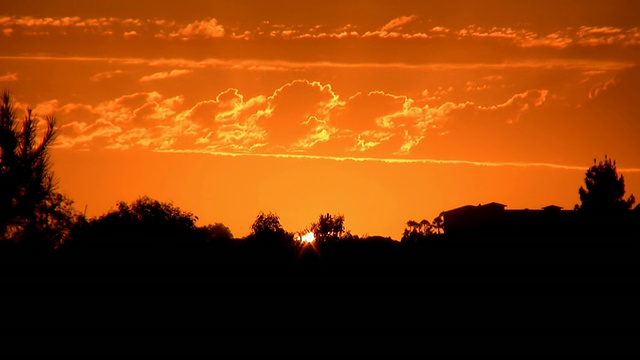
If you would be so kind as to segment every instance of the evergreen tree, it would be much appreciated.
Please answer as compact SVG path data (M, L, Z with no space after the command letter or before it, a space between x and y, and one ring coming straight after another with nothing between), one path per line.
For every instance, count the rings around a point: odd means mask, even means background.
M55 229L58 225L67 223L70 216L70 201L56 192L53 173L50 167L49 149L57 133L55 129L56 119L52 115L42 119L34 115L31 108L27 108L25 118L19 123L10 91L6 90L0 96L0 240L10 240L23 243L43 240L51 242L54 247L64 240L63 229ZM44 132L38 133L40 121L44 121ZM50 236L45 236L42 232L48 232ZM51 230L56 230L57 234L52 234Z
M624 200L625 188L624 175L618 175L617 171L616 162L610 159L605 154L605 159L597 164L594 158L594 165L587 170L585 176L585 187L581 186L579 190L580 199L582 204L579 209L585 211L608 211L627 210L631 208L635 201L635 197L632 194L628 199Z

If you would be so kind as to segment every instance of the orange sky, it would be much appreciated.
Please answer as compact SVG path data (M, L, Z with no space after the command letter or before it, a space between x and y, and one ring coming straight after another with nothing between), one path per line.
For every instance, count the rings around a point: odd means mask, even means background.
M77 209L95 217L113 208L118 201L131 201L144 194L174 204L199 216L199 225L222 221L238 237L246 235L258 211L277 212L286 230L299 232L323 213L345 214L346 226L355 234L400 237L407 220L433 219L440 211L463 205L497 201L511 208L537 208L551 204L574 208L586 168L606 154L616 160L626 182L627 195L640 195L640 123L637 106L640 102L640 4L635 1L550 1L546 2L480 1L191 1L158 4L154 1L55 2L22 0L6 3L0 11L0 88L10 89L20 109L31 105L39 115L55 114L61 132L52 155L60 190L74 200Z

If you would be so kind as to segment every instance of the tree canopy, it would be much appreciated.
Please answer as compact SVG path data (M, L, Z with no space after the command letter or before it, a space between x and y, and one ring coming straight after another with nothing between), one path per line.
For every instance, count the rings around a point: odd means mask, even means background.
M579 187L579 192L581 203L580 209L586 211L606 211L627 210L631 208L635 201L635 197L631 195L626 200L624 199L625 189L624 175L618 175L616 162L605 155L604 161L597 162L594 158L594 164L585 172L585 186Z
M84 228L79 231L76 239L74 239L75 245L83 249L101 250L108 249L121 249L126 252L130 251L157 250L172 250L189 245L193 245L200 237L195 224L198 218L191 213L183 210L169 202L163 202L146 196L142 196L130 203L119 202L116 209L88 222Z
M345 231L344 223L345 219L344 215L334 215L328 213L319 215L318 221L311 225L311 232L313 232L315 239L320 243L335 241L339 239L344 235Z
M270 213L260 212L256 217L256 218L251 226L251 231L253 235L263 235L283 233L284 230L280 222L280 218L277 214L269 212Z

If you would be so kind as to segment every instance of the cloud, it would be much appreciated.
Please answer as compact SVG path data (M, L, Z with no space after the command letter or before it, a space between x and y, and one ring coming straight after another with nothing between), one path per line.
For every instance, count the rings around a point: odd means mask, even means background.
M34 114L38 115L39 114L49 114L47 115L53 114L61 109L60 105L60 101L56 99L52 99L38 104L37 105L33 110ZM29 106L19 106L25 108Z
M434 41L466 39L487 46L510 44L515 48L555 48L607 46L616 47L622 50L629 46L640 46L640 31L639 27L587 26L557 28L546 34L525 24L521 27L487 26L471 25L455 28L434 24L430 21L420 22L415 14L394 18L379 28L348 23L344 25L304 24L271 25L265 22L253 27L245 28L233 27L228 30L214 18L209 17L189 23L180 23L172 20L105 17L84 18L76 16L68 17L0 16L0 30L4 36L80 36L87 39L97 36L112 36L119 33L126 39L145 36L168 40L173 39L189 40L226 38L232 41L254 41L262 38L294 40L323 40L350 41L354 39L377 38L392 41L396 39L410 39L420 41Z
M253 147L260 145L265 136L265 131L256 125L256 119L262 116L268 106L266 96L261 95L245 100L244 96L236 89L230 88L218 94L215 99L202 101L176 116L176 121L191 129L195 139L192 145L201 146L218 151L226 149L232 149L238 151L248 151Z
M558 164L560 163L533 162L522 162L478 161L459 159L416 158L406 158L390 157L386 158L376 157L352 156L333 156L306 154L286 154L252 153L218 152L205 149L188 150L186 149L165 149L157 152L176 153L193 153L208 154L213 156L248 157L273 158L312 159L319 160L363 162L378 162L396 164L428 164L451 165L465 165L485 167L539 167L580 172L584 172L585 166ZM640 173L640 168L620 168L617 170L627 173Z
M0 26L9 28L13 27L26 28L57 28L66 30L75 29L86 29L91 28L105 30L115 27L134 28L139 28L146 24L151 22L151 20L130 19L122 19L111 17L89 18L82 18L77 16L71 17L44 17L22 16L14 16L10 17L0 17Z
M346 101L344 105L337 109L336 114L332 117L333 123L343 129L358 133L375 128L389 127L385 118L387 115L395 113L402 110L406 97L389 94L379 91L373 91L366 94L358 93L352 96Z
M267 154L378 158L382 159L427 157L432 155L443 156L461 151L456 146L469 143L464 149L471 149L485 141L504 141L503 136L524 121L521 115L545 104L549 91L544 89L530 89L509 95L505 100L482 105L469 101L452 99L435 105L425 100L429 95L414 97L379 91L351 94L338 94L329 83L300 79L282 84L269 94L245 95L237 88L225 89L211 99L189 104L184 96L165 97L160 92L141 92L124 95L94 104L64 104L57 100L50 100L39 105L40 111L62 113L60 147L81 149L102 148L123 150L141 148L157 151L178 151L214 153L258 153ZM479 79L490 83L503 81L499 74Z
M633 43L637 29L630 29L625 33L622 28L604 27L599 27L581 26L576 33L578 44L586 46L599 46L619 44L625 44L629 45Z
M508 27L495 27L487 28L471 25L456 32L459 39L468 38L472 38L499 41L508 41L522 48L544 47L559 48L564 48L575 42L569 34L568 30L560 31L545 35L542 35L530 30L524 29L516 29Z
M465 37L490 38L503 39L516 39L519 35L522 36L523 32L509 28L505 28L495 27L489 29L485 29L481 27L476 27L472 25L468 27L457 32L458 36L462 38ZM524 32L524 34L532 35L534 33L528 33Z
M531 107L536 107L541 105L545 100L549 90L539 90L528 90L522 93L519 93L514 95L504 103L492 106L484 107L478 107L482 109L492 110L508 108L515 108L520 111L524 111L529 109Z
M154 103L163 98L158 92L139 92L136 93L124 95L112 100L103 101L92 107L92 112L101 118L116 124L126 124L132 122L135 113L149 103Z
M12 17L8 22L7 20L8 25L14 25L30 27L64 27L75 26L82 21L80 17L68 17L54 18L50 17L42 18L38 18L30 16L25 16L23 17Z
M562 49L568 47L576 41L569 36L564 32L555 32L542 37L535 35L529 34L517 39L517 41L521 47L525 48L540 47L544 47Z
M635 62L618 60L582 59L540 59L535 61L525 60L495 63L481 62L430 62L413 64L397 62L354 62L332 61L291 61L264 59L247 59L243 60L231 59L209 58L201 60L193 60L181 58L172 58L112 57L69 56L46 56L42 55L30 56L0 56L0 60L49 61L80 62L97 62L109 64L138 65L147 65L153 67L178 67L190 69L202 69L207 68L264 71L295 71L299 72L313 70L342 69L370 69L439 71L450 70L473 70L546 69L556 68L562 69L607 70L622 70L636 66Z
M124 74L124 70L115 70L113 71L112 71L97 73L93 75L88 79L91 81L99 81L111 79L117 76Z
M446 87L439 86L438 87L432 90L426 89L422 91L422 96L423 96L425 100L434 101L432 100L437 100L439 101L453 91L454 91L454 88L450 86L445 88Z
M4 82L17 81L18 79L18 73L16 72L8 72L4 75L0 75L0 82Z
M138 36L143 32L156 35L156 37L165 39L176 38L186 40L194 38L214 38L223 37L225 33L224 28L214 19L209 18L180 26L173 21L154 19L140 19L107 17L93 18L69 17L50 17L14 16L12 17L0 17L0 25L5 36L12 35L16 29L21 33L36 36L55 34L65 36L72 34L86 36L101 35L110 35L116 33L122 33L125 39Z
M175 117L180 110L184 100L182 96L166 98L156 92L126 94L114 99L101 102L95 105L83 104L61 104L59 100L51 100L38 104L35 109L38 113L55 114L58 119L61 132L60 139L56 147L85 149L92 148L127 149L137 147L156 149L166 147L172 144L180 144L179 140L181 136L190 134L188 127L176 121Z
M434 33L438 33L443 34L451 32L449 31L451 30L445 27L439 26L435 26L430 30L428 31Z
M402 26L406 24L411 22L417 18L417 16L413 15L409 16L402 16L394 19L390 21L386 24L380 29L381 31L388 32L388 31Z
M196 21L185 26L177 31L171 33L169 37L173 38L177 37L186 40L194 38L219 38L225 36L225 31L223 26L219 24L215 18L210 18L200 21Z
M483 105L469 101L460 102L450 101L436 107L425 107L423 116L417 125L420 131L408 137L399 154L412 157L437 157L445 158L453 156L469 159L505 159L532 156L528 149L540 147L543 142L549 140L547 131L553 131L555 125L540 118L543 107L549 96L549 91L545 89L529 89L509 96L506 100Z
M105 147L110 144L113 136L122 132L121 128L105 120L99 119L92 123L75 121L65 125L60 128L60 135L56 140L54 147L67 149L70 148L87 148L94 147L99 139Z
M328 84L306 80L296 80L280 86L269 95L259 95L247 98L237 89L231 88L221 92L212 99L199 102L183 110L185 98L181 96L167 98L156 92L145 92L129 94L91 106L78 104L61 104L56 100L42 103L39 108L48 112L63 112L68 119L63 126L65 130L61 146L83 148L93 146L124 150L131 148L201 150L211 152L248 152L348 156L355 154L366 157L419 156L424 142L435 136L445 135L454 139L473 130L479 134L516 123L522 114L543 104L548 94L547 90L529 90L513 95L503 102L481 106L468 101L458 102L449 101L433 107L425 104L423 100L379 91L355 94L344 99ZM486 81L500 81L495 75ZM474 123L469 123L470 119L479 119Z
M589 99L593 99L597 97L603 92L607 90L612 86L617 84L619 80L615 79L609 79L605 81L605 82L594 85L590 90L588 96Z
M544 89L539 90L535 89L533 90L528 90L522 93L519 93L514 95L504 103L491 106L479 106L478 109L488 111L501 111L506 117L508 123L513 123L519 121L522 114L523 113L531 109L542 105L545 101L549 91Z
M141 77L139 80L141 82L145 82L157 80L160 80L182 76L192 73L192 70L180 69L175 69L170 71L159 72L146 76Z
M578 32L580 34L585 35L583 34L590 35L607 35L618 34L622 33L622 29L618 28L610 27L595 27L581 26Z
M260 95L245 101L244 97L237 89L231 88L218 94L215 99L202 101L196 104L188 110L180 114L179 118L190 121L205 129L214 124L232 121L238 122L265 111L267 107L265 96Z
M260 127L266 130L267 136L267 141L279 147L286 149L293 147L308 147L307 141L314 136L316 140L326 138L330 131L326 125L326 119L329 112L335 107L340 105L339 96L333 92L331 85L324 85L318 82L305 80L296 80L282 86L274 91L272 95L267 98L268 107L263 114L257 120Z
M184 100L183 96L177 96L168 99L164 99L160 97L147 98L149 99L142 105L132 111L131 122L135 124L136 127L163 126L171 126L174 118L177 113L177 110Z

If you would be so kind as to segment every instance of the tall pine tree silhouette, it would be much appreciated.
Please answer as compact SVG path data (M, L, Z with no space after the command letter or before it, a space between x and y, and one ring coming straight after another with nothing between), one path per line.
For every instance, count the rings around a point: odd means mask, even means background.
M37 228L38 219L42 219L41 212L52 207L52 203L59 203L66 201L54 192L54 177L50 168L49 149L56 135L55 127L56 119L52 116L48 116L43 119L36 117L30 108L26 108L26 114L23 120L19 123L10 92L6 89L0 96L0 239L18 241L35 238L26 234ZM44 131L38 135L39 122L44 120Z

